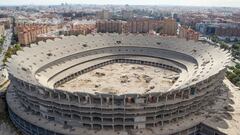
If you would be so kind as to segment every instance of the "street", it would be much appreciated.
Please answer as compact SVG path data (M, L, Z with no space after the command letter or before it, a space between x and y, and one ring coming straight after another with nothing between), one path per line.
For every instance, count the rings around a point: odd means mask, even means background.
M2 51L0 55L0 60L1 70L3 67L2 68L3 63L4 62L2 62L4 58L4 56L6 52L10 46L11 45L12 33L12 28L8 29L5 31L5 40L2 46Z

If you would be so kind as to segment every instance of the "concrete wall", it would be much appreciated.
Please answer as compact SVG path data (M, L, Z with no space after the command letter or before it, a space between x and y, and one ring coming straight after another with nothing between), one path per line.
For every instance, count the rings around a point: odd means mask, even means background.
M117 129L140 128L160 126L173 122L175 122L193 113L208 104L208 102L221 85L224 74L224 72L215 75L204 81L197 84L181 90L178 90L165 93L155 93L143 95L130 94L117 96L118 95L104 94L97 94L93 95L88 93L83 93L79 92L71 93L66 91L56 90L51 90L46 88L35 86L17 79L11 76L12 83L22 104L28 109L43 118L54 120L60 123L75 126L100 129L104 128L109 129ZM136 103L137 99L144 100L144 103Z

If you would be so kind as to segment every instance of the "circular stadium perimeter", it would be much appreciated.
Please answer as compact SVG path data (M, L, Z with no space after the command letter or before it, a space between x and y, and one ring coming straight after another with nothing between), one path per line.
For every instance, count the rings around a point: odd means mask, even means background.
M187 130L193 127L192 123L178 124L203 107L208 105L209 99L214 98L214 94L222 84L226 70L226 66L230 59L230 54L220 48L199 42L188 41L174 37L162 37L150 35L138 35L99 34L95 35L63 37L63 39L48 40L47 42L39 42L38 45L33 44L29 47L25 47L10 59L7 65L11 82L7 94L7 102L9 106L9 111L10 117L14 124L25 134L49 135L52 134L97 134L100 132L106 134L119 134L123 131L131 131L131 133L141 129L151 129L152 134L156 133L161 134L176 134ZM188 134L194 133L196 131L191 129ZM170 124L171 130L167 129Z

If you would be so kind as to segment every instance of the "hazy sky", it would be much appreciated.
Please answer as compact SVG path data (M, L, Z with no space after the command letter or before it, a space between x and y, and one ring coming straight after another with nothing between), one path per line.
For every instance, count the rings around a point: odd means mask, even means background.
M171 5L190 6L216 6L235 7L240 7L240 0L0 0L0 5L27 5L31 4L38 5L44 5L65 3L78 4L120 4L139 5Z

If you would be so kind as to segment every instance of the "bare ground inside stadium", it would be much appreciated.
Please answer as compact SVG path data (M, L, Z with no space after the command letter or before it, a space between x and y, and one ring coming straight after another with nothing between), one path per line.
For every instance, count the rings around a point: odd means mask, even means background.
M76 78L68 82L67 82L60 86L61 89L72 91L79 91L80 89L89 90L93 90L97 92L106 93L122 94L125 93L135 93L140 91L143 93L156 89L163 92L167 91L173 84L175 80L179 77L179 74L175 72L161 68L143 65L134 64L120 63L116 63L114 64L108 65L98 69L91 71Z

